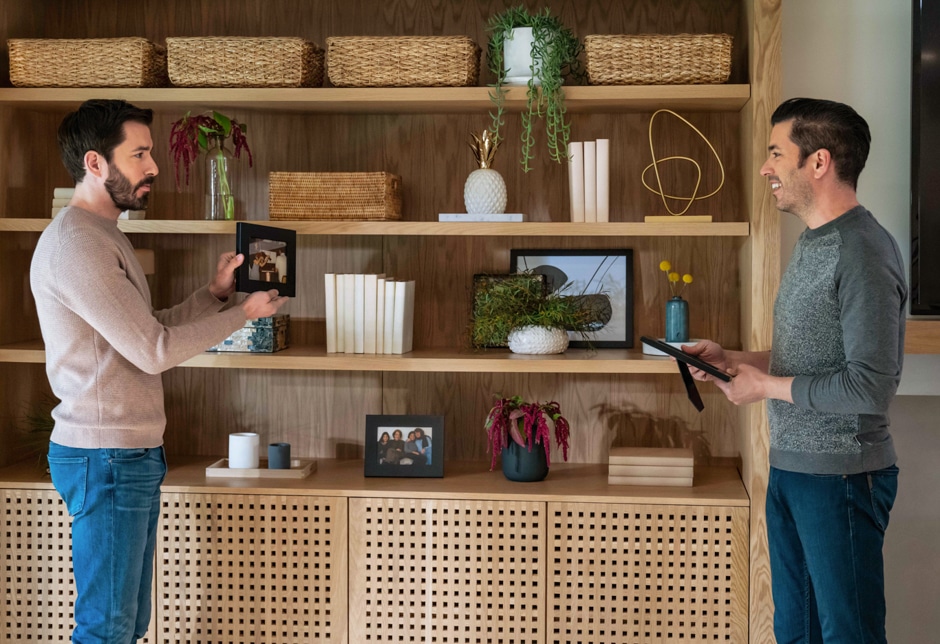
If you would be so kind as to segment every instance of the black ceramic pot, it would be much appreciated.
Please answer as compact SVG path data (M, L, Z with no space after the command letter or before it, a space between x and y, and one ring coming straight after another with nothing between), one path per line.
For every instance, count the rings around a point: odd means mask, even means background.
M502 450L502 470L507 479L519 482L533 482L543 480L547 475L549 470L543 445L534 445L531 451L526 447L510 441L509 445Z

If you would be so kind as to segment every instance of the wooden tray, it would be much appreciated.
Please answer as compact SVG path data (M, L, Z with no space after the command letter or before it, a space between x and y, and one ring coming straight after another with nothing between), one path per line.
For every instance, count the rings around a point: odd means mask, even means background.
M291 469L267 469L267 459L260 459L259 468L228 468L228 458L224 458L206 467L206 477L248 478L285 478L300 479L305 478L318 469L316 460L300 459L291 459Z

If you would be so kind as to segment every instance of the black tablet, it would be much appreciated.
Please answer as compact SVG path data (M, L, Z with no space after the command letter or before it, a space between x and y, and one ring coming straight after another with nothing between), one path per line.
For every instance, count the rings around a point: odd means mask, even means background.
M701 370L723 381L730 383L732 376L711 364L686 353L680 349L673 346L662 341L644 336L641 336L641 342L657 349L691 366Z

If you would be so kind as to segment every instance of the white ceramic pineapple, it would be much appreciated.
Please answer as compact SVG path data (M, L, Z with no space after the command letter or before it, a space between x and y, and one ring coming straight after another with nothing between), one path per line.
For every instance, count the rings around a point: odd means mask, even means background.
M471 134L473 141L469 145L480 168L469 174L464 187L464 198L467 214L493 214L504 213L507 201L507 194L505 182L499 173L491 168L496 149L498 144L488 130L484 130L481 136Z

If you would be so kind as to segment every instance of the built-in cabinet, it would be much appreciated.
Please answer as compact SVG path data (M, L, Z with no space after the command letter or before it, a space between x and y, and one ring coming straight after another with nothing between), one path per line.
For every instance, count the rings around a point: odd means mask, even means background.
M35 550L55 530L61 584L19 583L4 599L5 623L21 624L16 602L55 593L57 606L68 606L67 523L49 482L25 455L18 420L48 393L42 343L27 276L31 253L48 220L53 187L70 185L54 141L61 116L89 97L120 97L155 110L153 132L160 172L146 220L121 223L135 246L154 250L157 272L148 278L157 308L176 303L208 280L218 255L234 246L234 223L202 221L204 175L197 170L190 186L177 193L168 148L169 124L188 110L218 109L248 124L254 167L239 161L234 178L244 219L267 220L267 174L272 171L390 171L403 177L402 222L277 222L298 230L298 295L290 304L292 348L272 355L204 354L164 374L167 414L166 447L171 462L197 463L165 487L163 523L155 593L153 641L181 641L190 635L163 629L212 629L191 641L263 641L242 630L276 623L280 634L264 641L304 641L293 629L307 629L311 641L399 641L388 633L414 633L418 622L433 630L435 641L670 641L695 633L710 640L766 642L770 637L769 579L762 508L766 469L766 420L762 405L737 410L712 387L702 387L705 412L693 410L670 361L642 356L638 336L660 333L667 284L657 265L665 258L696 275L689 291L693 336L714 338L726 346L759 349L769 347L770 309L779 271L777 219L758 171L779 89L780 5L754 0L565 3L544 2L579 34L725 32L734 36L732 77L725 86L568 88L573 140L611 139L611 224L569 224L566 167L551 163L540 134L532 173L523 173L517 159L522 89L509 92L506 139L495 163L508 184L508 211L526 213L522 224L438 224L437 213L463 211L462 184L474 165L464 142L489 123L488 73L472 88L337 89L12 89L5 46L0 60L0 251L5 259L0 284L0 464L4 529L0 541L5 577L20 566L8 556L24 538ZM138 2L45 2L6 2L0 12L0 38L144 36L160 44L168 36L229 35L302 36L323 46L328 35L465 35L486 46L485 19L513 2L331 1ZM512 248L633 248L635 348L532 357L469 349L470 287L474 273L507 271ZM656 559L630 544L650 521L669 534L700 531L698 520L731 522L735 596L721 609L668 605L693 587L667 583L635 621L644 636L609 635L613 613L638 610L633 591L583 597L578 583L608 584L604 562L619 561L633 572ZM378 272L416 281L415 351L398 357L326 354L322 276L327 272ZM572 423L571 463L548 476L592 491L570 497L560 488L527 493L488 471L482 420L496 392L557 400ZM694 204L688 214L712 214L713 223L645 224L644 215L664 213L659 197L644 189L639 178L650 160L647 124L660 106L676 110L708 136L724 162L727 182L717 196ZM365 414L442 414L445 418L445 480L363 479L355 465L363 450ZM685 445L695 450L697 467L733 473L734 501L696 485L680 500L663 501L642 488L609 489L603 465L610 445ZM296 455L322 460L319 471L295 487L223 491L191 477L226 451L228 432L259 431L263 441L289 441ZM386 565L374 529L391 530L400 552L421 558L446 543L464 543L491 558L520 534L539 546L535 572L496 576L493 561L458 585L451 574L470 563L444 563L393 582L371 571ZM299 521L277 544L287 558L225 554L220 540L208 560L192 555L201 539L256 532L270 522ZM507 611L456 595L477 584L513 603L533 589L519 587L529 576L542 584L524 634L486 630ZM224 557L277 569L255 591L189 586L194 576L215 575ZM696 153L702 141L673 122L654 134L659 155ZM719 549L694 537L690 546L655 551L676 566L700 567L693 558ZM58 517L20 530L17 506L27 499ZM690 194L695 184L676 166L663 169L680 194ZM394 536L400 521L454 538ZM525 519L473 527L491 513L508 511ZM339 491L325 477L335 462L345 478ZM702 186L718 185L718 169L705 165ZM586 558L566 554L585 547L595 550ZM331 543L311 545L314 532ZM223 618L235 605L243 617ZM713 516L702 508L731 507ZM378 616L394 625L380 630Z

